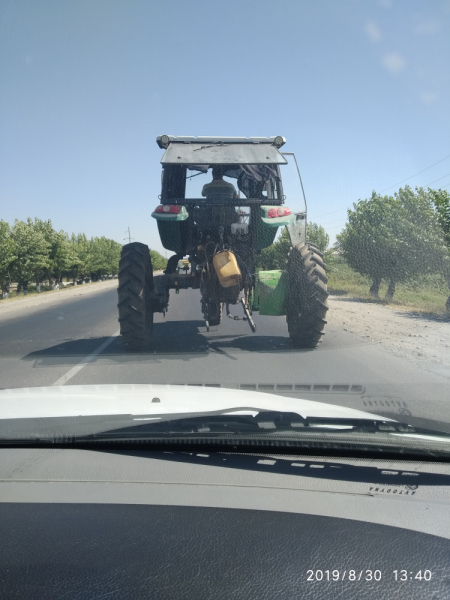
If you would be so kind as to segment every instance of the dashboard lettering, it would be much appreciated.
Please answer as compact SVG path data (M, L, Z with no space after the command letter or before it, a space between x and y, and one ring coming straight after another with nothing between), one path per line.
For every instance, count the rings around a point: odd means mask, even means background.
M418 488L418 485L406 485L402 486L393 487L395 486L386 487L376 486L371 486L368 491L372 493L387 494L408 495L412 496L415 494Z

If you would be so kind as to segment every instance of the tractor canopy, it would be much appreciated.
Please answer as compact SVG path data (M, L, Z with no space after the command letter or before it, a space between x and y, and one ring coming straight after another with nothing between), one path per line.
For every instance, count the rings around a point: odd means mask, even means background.
M231 143L219 141L210 143L175 142L171 142L161 160L162 165L204 165L211 166L216 164L225 165L255 165L286 164L287 162L283 155L279 151L277 147L270 143Z

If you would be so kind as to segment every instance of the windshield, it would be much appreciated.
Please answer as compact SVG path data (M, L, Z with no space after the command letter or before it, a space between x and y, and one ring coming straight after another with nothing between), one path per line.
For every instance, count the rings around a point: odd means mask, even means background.
M277 201L282 199L280 172L276 165L247 164L237 164L235 165L220 165L221 172L221 179L234 186L237 197ZM184 199L189 201L207 196L203 193L204 187L214 181L213 166L189 164L185 166L171 165L164 165L162 176L162 184L161 201L166 202L173 202L182 203ZM296 185L300 184L297 172L295 169ZM290 174L290 169L283 167L283 173Z
M338 455L339 440L370 439L373 446L423 447L425 432L439 432L438 446L447 448L450 425L450 235L449 4L444 0L382 0L369 3L341 0L264 3L229 1L224 12L218 4L200 0L195 12L188 3L69 2L0 2L0 164L0 440L49 438L91 432L126 431L137 425L142 435L223 435L231 430L242 439L303 439L315 427L314 438L326 440L326 428L334 428L329 453ZM163 419L156 428L135 419ZM91 425L70 421L85 416ZM28 389L15 397L10 390ZM383 429L390 420L401 424Z

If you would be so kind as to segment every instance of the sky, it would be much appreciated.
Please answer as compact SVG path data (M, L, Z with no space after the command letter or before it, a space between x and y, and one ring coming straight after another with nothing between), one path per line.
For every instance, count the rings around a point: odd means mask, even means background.
M167 0L0 0L0 218L12 224L16 218L51 219L54 229L107 237L123 243L129 226L132 238L164 253L151 212L159 204L162 153L155 141L157 135L284 136L288 141L283 150L296 153L308 202L308 219L323 225L333 241L345 224L347 207L375 191L392 195L402 185L450 189L450 1L444 0Z

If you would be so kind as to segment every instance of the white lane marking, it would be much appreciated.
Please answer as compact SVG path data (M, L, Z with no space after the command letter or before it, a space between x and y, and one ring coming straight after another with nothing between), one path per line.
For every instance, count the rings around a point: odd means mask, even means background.
M95 350L90 354L83 359L80 363L71 369L57 380L57 381L53 383L53 386L60 386L64 385L73 377L84 367L88 364L119 336L120 330L112 336L108 338Z

